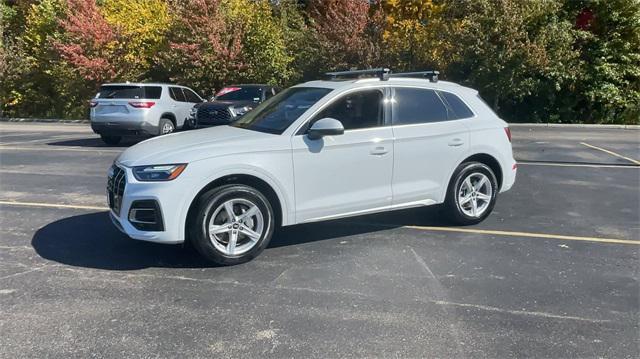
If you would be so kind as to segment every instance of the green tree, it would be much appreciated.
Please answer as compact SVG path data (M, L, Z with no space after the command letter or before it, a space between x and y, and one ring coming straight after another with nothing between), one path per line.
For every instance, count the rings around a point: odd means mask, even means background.
M313 65L317 57L316 48L314 45L314 37L315 35L313 27L309 26L305 16L304 7L298 0L281 0L273 4L273 13L274 19L281 29L287 55L290 59L289 71L291 72L289 80L280 84L294 84L312 76L318 71Z
M245 65L237 76L243 81L252 82L262 82L277 85L286 84L292 73L289 67L292 58L287 51L283 29L273 16L270 2L266 0L223 0L222 7L226 22L241 24L243 29L241 57Z
M565 94L567 103L571 105L575 116L573 120L577 122L640 124L640 0L586 0L572 1L564 0L569 19L574 19L582 14L587 13L592 19L579 30L576 46L580 52L580 70L574 91Z
M507 119L521 122L546 121L551 114L558 113L558 99L571 85L577 74L577 52L572 49L575 37L572 23L562 18L560 4L554 1L522 0L478 0L463 3L452 1L446 3L442 16L448 20L440 31L449 34L448 45L451 50L452 63L446 70L446 75L480 90L494 108Z

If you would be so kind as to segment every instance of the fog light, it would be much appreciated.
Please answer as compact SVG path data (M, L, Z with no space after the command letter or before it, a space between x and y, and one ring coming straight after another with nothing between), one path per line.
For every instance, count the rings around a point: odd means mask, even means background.
M129 221L136 229L144 231L164 231L164 227L160 207L156 200L139 200L132 203L129 213Z

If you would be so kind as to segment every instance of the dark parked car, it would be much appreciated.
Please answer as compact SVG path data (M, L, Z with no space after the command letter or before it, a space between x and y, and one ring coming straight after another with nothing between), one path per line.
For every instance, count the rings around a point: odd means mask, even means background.
M277 89L273 86L262 84L242 84L240 85L232 85L225 87L216 93L214 97L208 102L200 103L194 106L191 112L189 120L189 127L194 128L208 127L228 124L240 117L277 93Z

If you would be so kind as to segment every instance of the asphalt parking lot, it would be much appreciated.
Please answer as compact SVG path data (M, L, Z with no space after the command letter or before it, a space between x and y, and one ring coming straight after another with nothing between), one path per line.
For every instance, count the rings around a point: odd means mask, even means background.
M323 357L577 357L640 358L639 338L640 302L640 130L513 127L514 149L520 167L515 188L499 197L494 213L480 225L461 228L447 226L436 207L291 227L280 232L261 256L249 263L229 268L208 265L192 249L131 241L119 233L108 220L104 192L107 169L123 147L106 147L85 125L0 123L0 357Z

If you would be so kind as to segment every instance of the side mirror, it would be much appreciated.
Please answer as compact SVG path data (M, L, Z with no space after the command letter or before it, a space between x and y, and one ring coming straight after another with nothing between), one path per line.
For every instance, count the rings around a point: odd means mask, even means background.
M307 132L308 138L312 140L316 140L321 138L325 136L342 135L344 132L344 127L340 121L332 118L322 118L314 123L311 127Z

